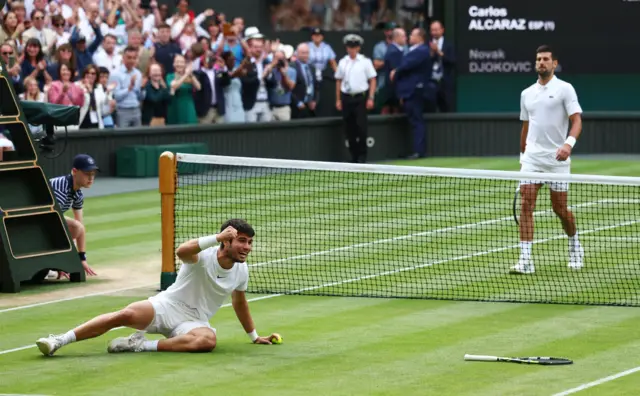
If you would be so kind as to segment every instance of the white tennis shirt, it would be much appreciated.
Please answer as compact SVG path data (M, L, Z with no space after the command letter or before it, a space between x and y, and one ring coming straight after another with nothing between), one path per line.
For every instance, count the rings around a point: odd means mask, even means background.
M582 112L576 92L572 85L554 76L547 84L543 85L537 82L524 90L521 95L521 108L520 121L529 121L529 126L525 152L521 160L522 162L539 163L546 165L566 165L570 163L570 158L563 162L555 160L556 151L565 143L569 128L569 117L574 114Z
M225 302L234 290L246 291L249 277L247 264L237 262L228 270L221 267L217 258L219 247L213 247L203 251L198 255L199 261L193 264L184 263L180 268L176 281L166 290L157 295L174 301L178 301L196 310L209 320Z

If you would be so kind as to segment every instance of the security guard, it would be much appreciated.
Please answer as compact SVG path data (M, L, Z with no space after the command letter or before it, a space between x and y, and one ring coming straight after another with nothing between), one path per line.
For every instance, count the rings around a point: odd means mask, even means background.
M342 111L346 134L353 163L365 163L367 155L367 110L374 109L374 99L376 87L376 78L377 74L371 60L358 52L365 41L360 36L353 34L345 35L343 40L348 54L340 60L335 74L336 84L336 109Z

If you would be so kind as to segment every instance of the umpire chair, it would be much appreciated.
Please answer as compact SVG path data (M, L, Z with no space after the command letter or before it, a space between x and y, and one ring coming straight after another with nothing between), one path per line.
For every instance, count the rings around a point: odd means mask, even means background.
M19 293L22 282L42 282L50 270L63 271L69 273L72 282L85 282L85 274L76 249L63 216L53 194L47 177L38 162L38 158L28 124L46 127L56 126L77 125L79 120L79 108L32 102L20 102L13 88L13 82L7 74L5 66L0 59L0 133L12 140L14 151L4 151L0 163L0 293Z

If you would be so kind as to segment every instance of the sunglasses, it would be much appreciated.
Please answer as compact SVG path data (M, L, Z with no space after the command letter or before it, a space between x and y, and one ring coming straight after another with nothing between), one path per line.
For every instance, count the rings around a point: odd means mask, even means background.
M54 24L54 27L58 28L59 27L63 27L66 25L63 23L56 23L58 24Z
M2 55L7 56L9 56L13 54L13 51L9 52L2 52Z
M35 20L42 20L45 18L42 16L38 16L36 17L32 18Z

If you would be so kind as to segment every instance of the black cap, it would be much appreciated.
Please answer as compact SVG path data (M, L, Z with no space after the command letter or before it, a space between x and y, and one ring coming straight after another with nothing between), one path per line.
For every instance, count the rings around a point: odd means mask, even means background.
M90 156L86 154L79 154L74 158L73 163L73 168L82 171L87 172L97 170L99 171L99 168L96 163L94 159Z
M311 29L311 35L323 35L323 32L321 28L317 27Z

